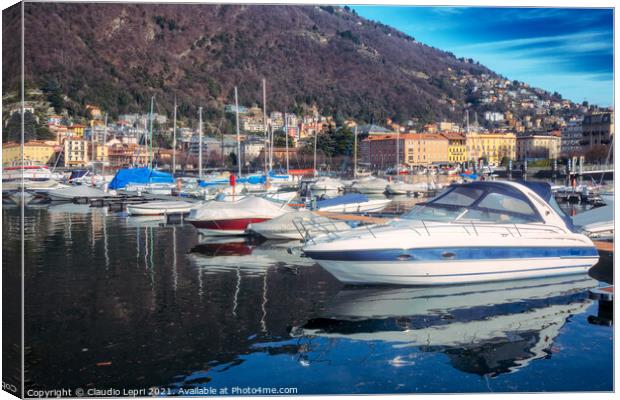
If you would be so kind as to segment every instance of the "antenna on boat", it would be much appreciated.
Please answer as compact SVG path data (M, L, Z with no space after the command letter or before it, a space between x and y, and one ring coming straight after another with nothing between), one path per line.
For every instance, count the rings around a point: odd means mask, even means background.
M199 106L199 179L202 179L203 171L203 164L202 166L203 158L203 140L202 135L203 137L202 116L202 112L203 108Z
M236 86L234 87L235 101L236 123L237 148L237 157L238 171L238 175L240 178L242 172L241 155L240 133L239 120L239 114L238 95L238 91Z

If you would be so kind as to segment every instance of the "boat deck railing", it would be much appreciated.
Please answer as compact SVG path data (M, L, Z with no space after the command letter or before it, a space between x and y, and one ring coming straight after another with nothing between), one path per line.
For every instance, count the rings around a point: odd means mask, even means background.
M450 228L453 229L462 229L468 236L475 237L481 236L485 231L488 232L490 228L499 231L500 235L518 238L526 237L531 233L540 233L561 234L566 233L566 229L554 225L532 224L531 225L514 223L510 224L487 223L478 221L438 224L434 222L419 220L419 225L410 224L402 227L408 229L420 236L432 236L442 229ZM315 243L315 237L319 234L325 234L329 235L330 239L336 239L341 237L342 230L337 228L333 220L329 220L309 219L311 220L303 220L293 221L297 230L306 241L311 241ZM385 224L362 224L359 229L363 228L375 238L379 236L378 228L386 225Z
M315 218L306 219L302 218L296 218L292 221L295 228L302 237L304 241L311 241L316 244L314 239L318 236L325 235L330 235L331 238L336 238L340 236L337 234L343 230L336 225L336 221L328 218Z

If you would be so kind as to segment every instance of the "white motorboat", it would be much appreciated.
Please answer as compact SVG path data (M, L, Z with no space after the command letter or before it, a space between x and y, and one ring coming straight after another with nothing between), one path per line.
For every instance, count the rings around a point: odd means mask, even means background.
M389 182L385 179L373 177L363 178L355 181L351 184L350 189L358 192L364 194L380 194L384 193Z
M244 190L244 187L237 187L233 194L232 187L227 187L225 188L215 188L208 192L209 198L216 199L219 201L237 201L249 196L262 197L271 201L282 203L289 203L295 199L298 195L297 191L278 191L276 187L272 190L265 190L250 192Z
M411 195L423 193L426 193L433 190L439 189L441 186L437 185L432 181L429 183L419 183L411 184L400 181L397 182L392 182L387 185L385 189L385 193L392 195Z
M122 189L125 193L142 195L140 194L146 193L158 195L171 195L175 185L171 184L163 183L150 183L146 184L128 184Z
M315 182L310 185L310 189L313 191L337 191L341 190L344 186L344 184L341 180L329 177L321 177Z
M244 235L249 224L266 221L292 211L291 208L284 204L278 204L263 198L252 196L248 196L236 201L210 201L199 207L192 209L189 216L186 221L192 224L203 234L220 235Z
M308 241L303 251L344 284L387 284L434 285L518 279L571 274L587 272L600 259L597 250L589 238L573 231L572 221L558 208L547 184L484 181L452 186L429 202L420 204L404 217L379 226L357 228L347 232L330 234Z
M342 221L333 221L327 218L318 216L306 209L301 209L280 216L270 220L258 223L248 224L247 231L261 236L267 239L282 240L303 240L307 234L314 236L333 231L342 231L351 229L350 225ZM329 231L324 227L329 225ZM299 223L303 221L303 228ZM306 234L305 230L309 231Z
M48 166L37 164L29 160L24 160L23 164L21 160L12 162L11 165L2 167L2 182L21 181L21 180L28 181L44 181L48 180L53 176Z
M180 214L186 214L190 212L192 208L198 206L198 203L192 203L184 201L151 201L146 203L130 204L127 205L127 213L130 215L157 215Z
M48 191L47 194L51 200L56 201L70 201L76 198L96 198L112 196L113 194L97 188L84 185L77 185Z
M393 200L384 198L378 199L369 199L366 195L351 193L346 195L316 201L315 205L318 210L326 212L347 213L357 213L380 212L384 210L391 202Z

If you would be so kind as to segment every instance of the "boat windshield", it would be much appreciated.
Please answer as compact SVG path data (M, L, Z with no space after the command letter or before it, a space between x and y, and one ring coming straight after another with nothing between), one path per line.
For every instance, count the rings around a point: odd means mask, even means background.
M516 190L497 190L497 187L472 186L463 185L452 187L434 199L417 206L402 217L407 219L448 222L481 222L510 224L519 223L544 222L527 198Z

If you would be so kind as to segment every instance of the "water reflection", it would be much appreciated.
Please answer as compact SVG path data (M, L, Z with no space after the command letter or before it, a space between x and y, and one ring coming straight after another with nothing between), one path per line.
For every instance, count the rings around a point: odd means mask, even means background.
M289 250L300 246L299 241L264 241L248 239L241 237L222 238L218 237L206 237L190 250L189 258L191 263L204 274L235 271L250 274L264 275L268 269L273 267L287 269L291 272L296 272L299 267L310 266L314 265L314 261L308 258L300 257L299 252Z
M583 312L590 304L587 295L587 289L595 287L598 283L587 275L437 288L357 289L345 289L337 294L323 313L291 331L293 337L306 337L345 338L351 340L390 342L396 348L416 347L423 352L439 352L448 356L453 367L465 372L492 376L522 368L534 360L547 356L552 350L554 341L569 316ZM406 356L399 355L392 363L407 365Z
M81 205L63 204L26 209L26 345L30 348L26 361L28 387L48 389L61 387L122 387L268 385L300 387L300 394L487 390L479 386L477 374L512 376L501 372L531 370L535 374L565 374L562 362L523 367L551 352L562 337L572 342L563 349L568 361L583 364L580 374L597 373L598 380L559 379L559 389L575 382L574 390L611 388L611 379L604 374L612 365L610 328L588 324L586 317L596 313L596 305L587 300L585 290L596 282L583 276L551 281L527 281L498 284L424 289L401 288L347 289L310 260L287 250L296 243L246 241L241 238L200 238L190 225L166 225L163 219L142 219ZM3 268L18 264L19 209L3 207ZM604 358L595 362L581 356L586 345ZM519 380L530 384L521 390L541 390L539 380ZM564 334L567 318L583 318Z

